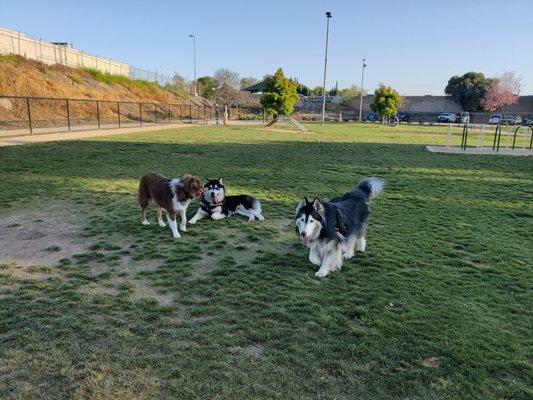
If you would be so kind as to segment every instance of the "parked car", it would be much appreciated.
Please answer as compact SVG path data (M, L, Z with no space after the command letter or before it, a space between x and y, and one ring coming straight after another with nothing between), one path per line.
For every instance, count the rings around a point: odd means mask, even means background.
M511 115L507 115L503 116L500 114L492 114L489 119L489 124L503 124L514 125L519 124L523 121L522 120L520 116Z
M520 124L521 122L521 118L520 116L510 115L505 115L505 116L502 123L511 125Z
M465 124L469 123L470 117L469 113L467 112L462 112L460 113L456 113L455 116L455 122L457 123L461 123Z
M400 122L410 122L410 114L406 112L399 112L396 116Z
M450 113L446 112L444 113L440 113L437 117L437 122L442 123L450 123L455 122L455 118L456 118L454 113Z
M379 120L379 115L376 113L368 113L364 115L363 120L371 122L375 122Z
M489 119L488 122L490 124L500 124L503 122L503 118L501 114L492 114Z
M529 126L533 126L533 117L525 117L522 121L522 125Z

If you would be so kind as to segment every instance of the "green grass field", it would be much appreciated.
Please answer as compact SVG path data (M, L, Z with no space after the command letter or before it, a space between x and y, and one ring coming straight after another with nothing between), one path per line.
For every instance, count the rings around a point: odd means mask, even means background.
M421 144L445 144L443 127L390 127L359 125L313 125L309 134L263 131L245 127L196 127L0 149L0 243L4 260L0 264L0 399L530 399L532 395L532 270L533 166L531 157L445 155L428 153ZM380 176L389 182L384 194L373 203L366 252L345 263L342 270L319 281L294 233L293 211L301 196L328 198L349 190L364 176ZM249 224L239 217L218 221L204 220L190 227L180 240L173 240L169 228L141 226L135 196L139 176L151 170L175 177L188 172L203 177L223 177L230 193L247 192L261 199L267 222ZM193 202L188 217L197 210ZM148 216L155 223L155 209Z

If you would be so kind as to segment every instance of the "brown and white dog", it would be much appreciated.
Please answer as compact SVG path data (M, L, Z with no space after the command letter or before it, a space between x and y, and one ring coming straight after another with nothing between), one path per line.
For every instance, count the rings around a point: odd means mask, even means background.
M166 226L161 215L163 210L167 212L167 220L174 238L181 238L177 226L176 215L179 211L181 218L180 230L186 231L186 224L187 220L186 213L188 207L192 199L201 196L203 189L203 183L201 180L189 175L184 176L182 179L171 179L157 173L149 173L142 176L140 180L138 196L138 200L141 207L141 221L142 225L149 225L146 210L151 201L158 207L157 212L157 216L159 224L162 228Z

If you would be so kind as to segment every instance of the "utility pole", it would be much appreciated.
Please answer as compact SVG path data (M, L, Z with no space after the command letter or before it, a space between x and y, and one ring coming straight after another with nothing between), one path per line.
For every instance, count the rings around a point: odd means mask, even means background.
M196 37L194 34L190 34L189 37L193 38L193 53L194 73L194 96L197 96L197 86L196 67Z
M328 42L329 38L329 21L332 16L330 11L326 12L327 24L326 36L325 55L324 69L323 84L323 97L322 110L321 125L324 125L325 119L325 113L326 91L326 87L325 89L326 83L327 61Z
M364 80L364 74L366 66L365 60L363 57L362 62L362 71L361 84L360 91L361 89L360 99L359 118L359 122L363 121L362 120L362 112L363 98L364 88L363 90Z

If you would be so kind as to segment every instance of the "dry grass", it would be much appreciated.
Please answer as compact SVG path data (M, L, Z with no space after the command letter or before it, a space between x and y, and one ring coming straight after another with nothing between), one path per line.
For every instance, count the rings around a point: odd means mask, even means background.
M181 97L157 85L143 81L136 81L123 77L101 73L97 71L86 69L75 69L59 65L50 65L18 56L8 55L0 57L0 95L11 96L50 97L62 99L68 98L93 100L124 101L152 103L190 104L207 105L207 101L201 98ZM60 115L66 114L66 107L64 102L51 101L40 101L33 104L32 114L35 119L49 120ZM10 99L0 102L0 120L8 121L27 120L26 105L24 101ZM75 102L70 105L72 115L91 115L95 113L95 102ZM101 104L101 117L115 113L115 104Z

